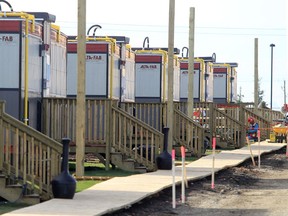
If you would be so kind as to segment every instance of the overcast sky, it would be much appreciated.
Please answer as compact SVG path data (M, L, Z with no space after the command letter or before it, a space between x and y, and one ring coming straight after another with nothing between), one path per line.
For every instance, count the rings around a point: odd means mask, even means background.
M196 18L195 43L195 56L211 56L215 51L218 62L235 62L239 63L238 72L238 95L241 87L244 102L253 102L254 68L254 38L259 38L259 69L260 87L264 92L264 100L270 105L271 67L271 42L276 45L273 50L274 54L273 81L273 108L278 109L284 104L284 79L288 83L287 26L287 0L176 0L175 17L175 46L181 50L183 46L188 46L189 16L190 7L195 7ZM130 38L131 47L142 47L144 38L149 36L150 47L168 47L168 20L169 0L107 0L103 1L95 0L87 0L87 30L91 25L98 24L103 28L96 31L96 35L122 35ZM60 25L62 32L68 35L77 35L77 0L8 0L13 7L14 11L28 11L47 12L56 15L56 24ZM2 10L6 6L2 4Z

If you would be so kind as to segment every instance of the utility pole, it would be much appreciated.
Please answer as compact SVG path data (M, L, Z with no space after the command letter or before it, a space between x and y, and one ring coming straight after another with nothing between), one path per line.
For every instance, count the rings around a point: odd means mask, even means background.
M240 91L239 98L239 102L242 103L242 97L245 95L242 95L242 87L240 85Z
M273 47L275 47L275 44L270 44L271 50L271 86L270 101L270 105L272 111L273 109L272 101L273 95Z
M259 88L258 84L259 86L258 69L258 38L255 38L254 43L254 108L257 109L259 102L259 94L258 92Z
M173 86L174 58L174 32L175 12L175 0L170 0L169 5L169 20L168 41L168 92L167 113L167 124L169 128L168 143L167 151L171 153L173 144L173 116L174 112L173 97Z
M86 104L85 99L86 91L85 93L86 87L85 81L86 79L86 0L78 0L78 25L77 48L77 83L76 116L76 176L84 176L84 170L85 148L85 119Z
M188 108L187 113L190 118L193 118L193 114L194 106L193 102L194 98L194 94L193 90L194 86L194 49L195 21L195 8L193 7L190 8L189 28L189 45L188 70Z
M284 94L284 104L286 104L286 96L287 98L286 93L286 80L284 80L284 88L283 86Z

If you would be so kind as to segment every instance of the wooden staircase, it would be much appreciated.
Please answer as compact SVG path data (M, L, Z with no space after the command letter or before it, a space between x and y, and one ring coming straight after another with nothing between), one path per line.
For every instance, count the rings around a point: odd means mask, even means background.
M1 187L0 193L0 197L1 197L5 199L9 202L13 203L17 202L18 203L23 203L27 204L32 205L40 203L40 198L39 194L36 194L31 191L27 190L27 189L26 185L21 184L14 180L9 179L9 177L3 174L0 174L0 189Z
M145 123L126 112L120 108L112 106L111 109L112 113L111 136L111 140L107 141L109 142L111 147L110 152L110 162L118 166L122 169L127 170L134 172L140 172L153 171L157 170L156 158L163 150L163 140L164 138L162 133Z
M126 171L138 173L146 173L147 171L146 167L138 163L133 159L128 157L120 152L114 152L116 153L111 153L111 163L115 165L121 169Z
M0 196L9 201L10 202L19 202L31 204L39 203L41 201L47 200L53 198L51 182L53 178L60 174L62 149L62 145L54 140L26 125L9 115L5 113L4 101L0 101Z

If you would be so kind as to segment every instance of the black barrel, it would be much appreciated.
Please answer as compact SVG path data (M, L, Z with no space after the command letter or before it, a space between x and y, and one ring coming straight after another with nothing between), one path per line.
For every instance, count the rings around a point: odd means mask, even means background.
M61 166L61 170L62 172L52 180L51 185L52 183L52 190L54 198L73 199L76 189L76 181L70 174L68 168L68 161L69 147L70 139L66 138L62 138L63 150L63 157Z
M164 137L164 149L162 153L156 158L156 162L158 169L163 170L171 170L172 168L172 158L171 153L170 155L167 149L168 147L168 137L169 129L168 127L164 127L163 129Z

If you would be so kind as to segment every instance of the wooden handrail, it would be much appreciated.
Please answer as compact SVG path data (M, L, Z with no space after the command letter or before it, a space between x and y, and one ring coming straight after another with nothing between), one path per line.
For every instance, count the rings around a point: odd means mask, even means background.
M175 125L173 134L174 140L178 141L181 146L182 144L186 148L193 154L199 157L204 153L204 130L206 129L197 122L188 117L187 115L180 111L176 108L174 108L174 125Z
M212 120L214 130L214 134L219 137L226 142L235 147L238 148L244 145L242 136L246 137L245 136L243 127L244 127L243 123L232 117L223 111L218 109L219 108L214 107L213 122Z
M5 103L0 101L0 159L0 170L9 177L15 179L20 183L27 186L27 192L38 193L43 200L52 198L51 184L50 183L52 179L60 173L61 164L62 144L59 143L45 135L28 126L9 115L5 113Z
M147 168L148 171L154 171L157 169L156 164L156 158L163 150L163 141L164 137L162 133L145 123L127 113L120 108L112 106L112 122L113 120L112 128L112 132L111 147L120 152L133 159Z

